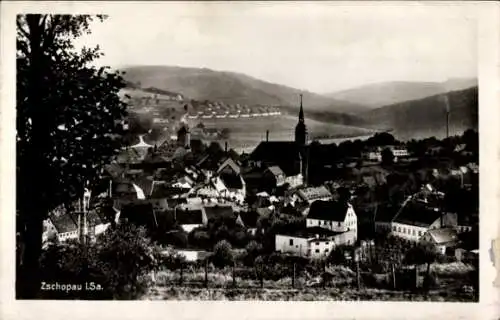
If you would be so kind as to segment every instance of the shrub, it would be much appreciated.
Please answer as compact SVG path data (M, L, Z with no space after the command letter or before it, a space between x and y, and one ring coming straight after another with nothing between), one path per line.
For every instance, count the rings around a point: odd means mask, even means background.
M212 263L213 263L215 267L222 268L226 266L232 265L234 260L231 244L226 240L220 240L214 247L212 258Z
M251 241L250 241L246 247L246 254L243 259L243 262L245 266L254 266L254 262L257 257L262 250L262 245L257 242L253 240Z

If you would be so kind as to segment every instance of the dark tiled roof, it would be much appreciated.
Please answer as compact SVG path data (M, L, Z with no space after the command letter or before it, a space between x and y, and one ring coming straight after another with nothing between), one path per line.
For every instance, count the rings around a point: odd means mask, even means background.
M225 218L234 218L235 216L232 206L228 205L220 206L222 205L216 205L214 206L205 206L205 211L208 219L214 219L222 217Z
M242 178L238 175L232 174L224 174L224 173L220 175L220 177L224 184L228 189L241 189L243 186L241 179Z
M300 150L299 146L295 142L285 141L270 141L266 142L261 142L254 150L251 154L249 159L256 160L274 162L280 162L284 160L297 160L301 157L299 156Z
M78 230L77 229L77 225L73 218L72 218L70 214L62 214L64 215L50 217L50 219L52 223L55 227L58 233L64 233L74 231Z
M394 220L394 222L411 225L417 226L428 227L434 222L441 217L441 212L427 207L425 204L413 201L408 201L400 211Z
M193 224L202 224L203 222L203 211L200 209L180 208L176 208L175 211L175 218L176 222L180 225Z
M257 212L253 211L250 211L246 212L240 212L239 215L245 227L250 228L255 228L260 217L260 216Z
M156 217L153 208L152 204L145 202L141 201L137 201L137 202L129 204L123 206L120 216L120 220L126 219L130 222L139 225L144 225L148 226L157 227L158 226Z
M325 228L319 227L311 227L309 228L305 228L298 230L287 232L282 233L282 234L299 237L308 238L313 238L317 236L318 236L319 239L326 237L337 235L343 233L341 232L336 232Z
M266 169L273 174L273 175L277 177L281 175L285 175L284 174L280 167L278 166L271 166Z
M287 176L292 176L300 173L297 163L301 158L300 150L300 146L294 142L284 141L271 141L267 142L261 142L251 154L250 156L250 160L257 161L261 161L268 164L279 166Z
M313 219L335 221L344 221L348 209L348 205L344 203L336 201L327 201L317 200L312 203L307 218Z
M379 205L375 210L375 221L378 222L391 222L394 218L400 209L401 208L400 206L384 205Z

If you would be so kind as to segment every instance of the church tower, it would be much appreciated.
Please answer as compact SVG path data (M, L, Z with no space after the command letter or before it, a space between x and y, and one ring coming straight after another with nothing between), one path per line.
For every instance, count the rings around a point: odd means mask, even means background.
M305 123L303 107L302 100L303 95L301 93L300 95L300 102L299 121L297 125L296 124L295 133L295 142L299 145L304 147L307 141L307 129Z

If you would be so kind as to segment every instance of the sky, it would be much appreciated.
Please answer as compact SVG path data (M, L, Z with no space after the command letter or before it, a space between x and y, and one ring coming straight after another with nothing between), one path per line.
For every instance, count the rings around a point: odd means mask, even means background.
M437 3L426 4L389 2L384 4L366 2L348 6L338 2L316 3L207 2L201 3L166 2L116 8L108 12L109 17L105 22L92 24L92 34L79 40L79 45L99 45L105 55L98 63L115 67L138 65L170 65L189 67L202 67L216 70L240 72L267 81L320 93L332 92L371 83L390 81L444 81L449 78L477 77L477 57L476 12L473 7L465 4Z

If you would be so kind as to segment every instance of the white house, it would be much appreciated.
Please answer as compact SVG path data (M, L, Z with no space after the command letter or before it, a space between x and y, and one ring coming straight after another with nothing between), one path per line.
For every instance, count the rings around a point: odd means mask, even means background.
M289 233L277 234L275 237L275 249L279 252L310 258L321 258L327 256L337 246L347 244L347 240L346 237L350 237L351 243L354 235L352 231L347 232L335 232L325 228L319 227L313 227Z
M61 214L61 215L49 217L44 223L45 227L44 235L42 237L43 241L46 241L48 233L55 232L60 243L73 239L78 239L78 228L77 224L71 216L70 214Z
M455 227L457 224L457 215L452 213L445 213L436 208L429 207L424 203L416 201L406 201L391 223L391 234L396 237L398 237L411 242L418 242L421 238L428 230L444 228L445 227Z
M335 232L344 233L349 231L349 236L344 239L346 242L341 244L351 245L355 243L357 239L357 216L351 204L347 203L343 203L336 201L325 201L317 200L312 203L308 214L306 218L306 225L308 228L313 227L319 227L328 229Z

